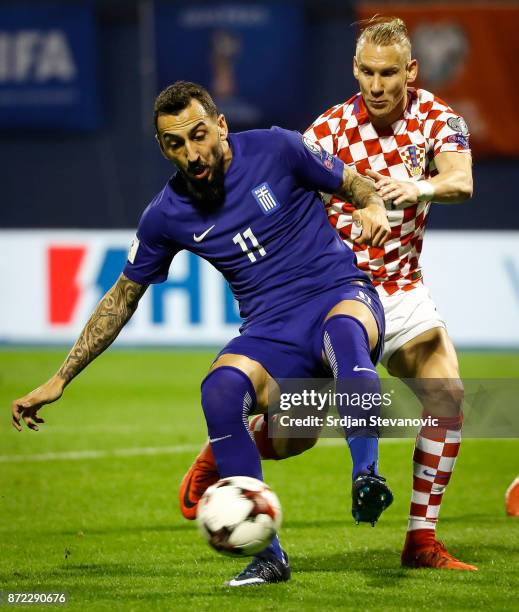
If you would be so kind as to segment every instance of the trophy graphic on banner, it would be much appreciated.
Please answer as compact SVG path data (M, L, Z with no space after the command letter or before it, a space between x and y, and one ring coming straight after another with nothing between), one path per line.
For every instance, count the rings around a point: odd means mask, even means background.
M237 93L235 67L235 61L241 50L241 46L239 38L229 31L225 30L218 30L214 32L212 39L212 66L213 70L212 81L212 91L215 97L224 100L234 97Z
M212 71L211 82L211 90L219 108L235 125L246 126L254 125L259 119L261 114L258 108L249 104L240 90L240 84L237 72L237 63L242 51L242 43L238 34L229 30L218 29L213 32L211 39L211 53L210 62Z

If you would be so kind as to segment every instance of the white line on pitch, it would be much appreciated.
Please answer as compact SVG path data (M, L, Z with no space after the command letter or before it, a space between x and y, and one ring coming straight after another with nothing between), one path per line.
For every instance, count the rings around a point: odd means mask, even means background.
M27 455L0 455L0 463L10 463L41 462L58 460L73 461L114 457L124 457L150 455L173 454L188 452L196 452L200 450L201 444L197 445L187 445L152 447L144 447L126 448L107 450L94 450L55 452Z
M94 459L120 457L164 455L184 453L190 452L194 453L199 451L202 443L195 445L183 445L169 446L125 448L106 450L94 450L51 452L38 454L16 455L0 455L0 463L20 463L35 462L58 461L78 461L88 459ZM318 446L332 447L345 445L344 440L337 438L321 439ZM384 439L380 442L387 443L396 443L405 442L405 439Z

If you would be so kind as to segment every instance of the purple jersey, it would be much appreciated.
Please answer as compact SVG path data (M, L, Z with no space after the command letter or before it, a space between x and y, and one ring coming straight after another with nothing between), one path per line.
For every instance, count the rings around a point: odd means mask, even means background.
M275 127L268 130L256 130L228 135L233 157L225 175L225 198L221 205L210 211L198 209L177 187L174 176L143 212L124 273L130 279L141 284L165 282L173 256L184 248L207 260L224 275L239 303L241 316L249 321L295 307L324 292L338 288L355 279L367 281L367 276L356 267L356 260L352 250L345 246L330 224L317 191L332 193L337 191L342 182L344 164L295 132Z

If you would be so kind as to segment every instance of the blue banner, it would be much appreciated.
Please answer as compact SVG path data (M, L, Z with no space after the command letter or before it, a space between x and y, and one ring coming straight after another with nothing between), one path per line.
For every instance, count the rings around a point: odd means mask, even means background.
M44 6L0 7L0 128L58 128L86 130L95 128L99 121L94 24L92 12L87 6Z
M231 128L258 127L278 123L286 127L297 127L305 115L303 83L305 36L303 16L300 7L286 4L235 4L176 5L157 3L156 10L157 71L159 88L178 80L194 81L208 88L219 108L231 122Z

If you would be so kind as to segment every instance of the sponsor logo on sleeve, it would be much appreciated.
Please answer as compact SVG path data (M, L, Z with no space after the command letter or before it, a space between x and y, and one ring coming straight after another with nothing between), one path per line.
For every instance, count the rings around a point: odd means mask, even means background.
M333 170L336 158L329 153L323 150L323 155L322 157L324 166L329 170Z
M470 149L468 136L466 136L460 133L456 134L453 134L449 136L448 135L447 142L448 142L457 144L463 148L468 149L469 147Z
M468 127L465 121L462 117L448 117L447 124L452 130L461 134L466 137L469 133Z

